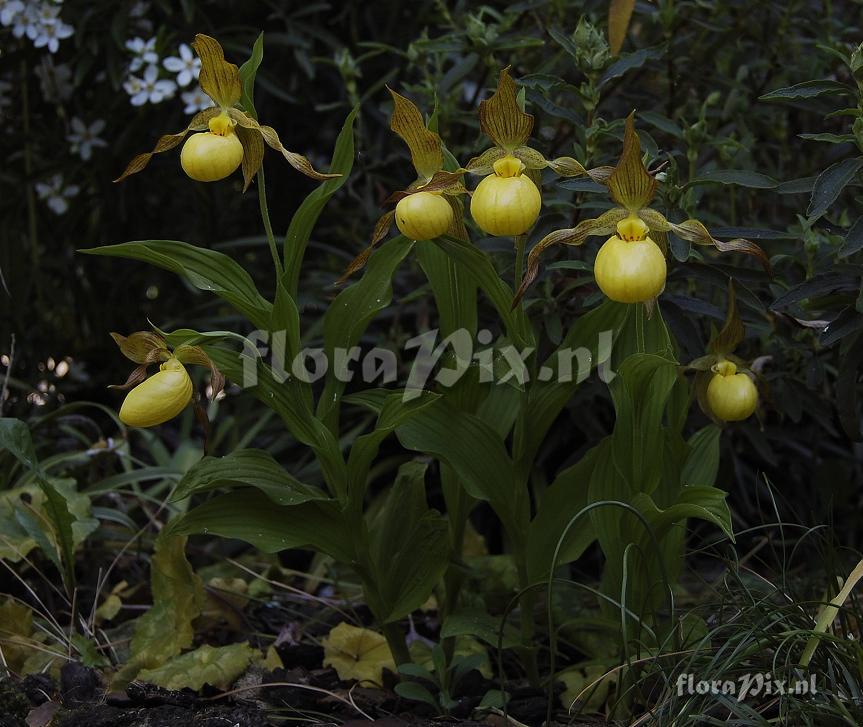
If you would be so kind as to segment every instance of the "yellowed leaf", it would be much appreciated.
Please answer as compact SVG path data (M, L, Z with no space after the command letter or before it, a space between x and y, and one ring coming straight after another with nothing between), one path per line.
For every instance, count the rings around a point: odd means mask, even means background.
M421 180L428 180L443 167L442 142L438 134L428 129L421 113L415 104L408 99L387 87L392 97L394 105L390 123L390 127L406 144L409 148L413 165Z
M615 202L630 211L636 211L647 206L655 194L656 180L646 170L641 155L640 141L634 127L634 112L629 115L626 122L623 151L618 163L608 178L607 182L610 193Z
M322 641L324 649L324 666L333 666L341 680L353 680L381 685L383 668L396 671L395 664L386 640L383 635L372 630L361 628L342 622L332 629Z
M501 71L496 92L492 97L481 102L479 108L480 127L498 147L511 152L523 144L529 137L533 127L534 117L521 110L517 100L516 85L509 74L509 66Z
M161 153L174 148L182 141L190 131L202 131L208 129L208 121L219 114L220 110L214 106L200 112L193 117L186 129L175 134L164 135L160 137L152 151L135 156L129 163L124 171L114 182L119 182L131 175L142 171L148 164L154 154Z
M203 91L221 107L226 108L233 106L241 99L242 90L238 67L234 64L226 61L222 47L214 38L203 34L197 34L192 45L201 60L201 69L199 77L199 83Z
M608 25L608 33L609 47L612 55L618 55L621 49L626 36L632 14L635 4L635 0L610 0L609 6Z

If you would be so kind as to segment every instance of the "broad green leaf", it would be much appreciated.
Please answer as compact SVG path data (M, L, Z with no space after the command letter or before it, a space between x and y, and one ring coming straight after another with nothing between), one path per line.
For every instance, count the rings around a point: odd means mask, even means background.
M617 417L612 438L612 451L616 466L633 492L651 492L658 484L661 471L662 441L662 422L666 403L677 378L677 363L671 359L651 354L635 354L625 360L610 387Z
M261 296L250 276L240 265L223 253L179 241L163 240L143 240L81 250L79 252L93 255L119 257L143 261L173 272L188 280L197 289L212 292L225 300L245 316L257 328L266 328L269 324L271 304Z
M408 615L424 603L441 580L449 560L449 532L447 520L435 511L429 509L426 503L424 479L427 463L409 462L400 467L397 478L383 506L369 526L370 540L370 560L374 569L376 616L383 623L395 621Z
M348 115L337 138L329 172L343 175L323 182L308 195L292 217L284 242L283 258L285 262L285 284L292 297L296 298L302 262L311 233L319 216L329 200L346 182L353 166L354 158L354 134L353 127L359 108L355 107Z
M633 52L620 55L615 61L608 66L599 81L597 85L601 88L611 80L621 77L631 70L640 68L649 60L655 60L663 57L663 51L659 48L643 48Z
M734 170L720 169L707 172L689 181L683 188L704 184L716 183L726 185L733 185L758 189L775 189L779 183L770 176L749 170Z
M692 435L688 443L689 451L681 473L680 485L685 486L708 486L712 487L715 483L719 468L720 454L720 428L713 424L709 424Z
M392 277L401 263L413 248L414 243L399 235L384 243L375 255L371 257L361 279L343 290L330 305L324 316L324 349L328 361L333 362L335 349L340 348L347 350L358 343L376 314L388 306L392 298ZM318 418L327 423L332 431L337 431L340 399L346 384L338 379L333 365L328 368L323 392L320 398L317 411Z
M844 242L838 256L840 258L845 258L863 249L863 216L860 216L853 224L846 234Z
M42 469L37 457L28 426L22 421L11 418L0 418L0 450L9 451L14 458L20 462L36 481L45 496L45 511L50 521L58 548L59 560L55 561L62 574L66 588L71 593L75 586L74 555L74 539L73 524L75 519L70 512L67 500L55 487ZM45 555L51 555L50 549Z
M197 533L212 534L242 540L268 553L273 553L292 548L310 547L325 553L342 562L351 562L355 560L350 534L335 501L311 501L288 507L279 506L263 493L250 489L218 496L195 508L170 523L168 527L171 534L184 535Z
M525 474L532 463L550 428L579 385L579 366L589 360L584 372L589 375L600 365L611 367L607 358L630 314L632 306L606 301L575 321L561 344L544 362L540 374L547 372L547 381L535 381L530 389L523 427L517 430L514 447L515 458L520 472Z
M647 493L639 493L633 500L633 505L639 509L646 518L658 540L662 539L672 525L688 518L698 518L712 523L719 527L730 540L734 541L730 512L726 500L727 493L715 487L701 486L687 486L682 489L677 503L661 511Z
M333 435L322 422L313 415L307 393L307 385L290 375L286 380L255 355L239 352L215 345L204 345L206 352L228 379L247 385L246 389L261 402L278 413L293 436L301 443L311 447L320 461L325 478L335 492L343 494L346 488L346 467L338 443ZM247 378L249 371L254 372L256 383L252 386Z
M857 175L863 166L863 157L852 157L837 162L826 169L816 178L807 212L808 218L817 218L825 214L843 190Z
M809 299L825 296L836 291L851 292L859 290L859 275L850 271L832 271L818 274L792 288L776 299L770 307L775 310Z
M425 703L437 711L440 711L441 707L434 695L427 688L416 682L406 681L402 681L395 685L394 692L404 699ZM414 665L403 665L406 666L416 666Z
M213 647L206 644L191 652L176 657L159 667L140 671L137 679L174 691L189 688L198 692L207 684L222 690L228 689L247 669L258 652L246 643L238 643L220 647Z
M403 392L391 392L380 390L385 396L377 407L372 409L378 413L378 419L372 432L359 436L352 445L348 459L349 492L352 501L356 503L362 502L366 489L366 482L369 471L383 441L400 425L422 409L438 400L440 395L429 392L422 392L420 396L403 402ZM350 402L358 402L353 397Z
M254 487L260 490L278 505L289 506L315 500L327 500L327 495L321 490L302 483L285 470L268 452L255 449L243 449L222 457L205 457L191 468L183 477L173 495L173 501L183 499L193 494L223 488Z
M257 72L262 62L263 56L263 46L264 34L262 31L258 36L254 43L251 56L239 69L239 75L242 89L241 104L246 113L253 119L257 119L257 115L254 103L254 87Z
M759 97L761 101L776 101L807 99L827 94L852 94L852 89L834 80L824 79L807 81L791 86L773 90Z
M568 524L588 505L590 482L597 450L591 450L575 464L562 471L543 494L538 506L538 511L530 525L527 552L527 567L531 583L544 581L549 578L555 551L563 537L555 567L577 560L596 538L592 522L588 514L582 514L565 535Z
M440 635L442 639L463 636L473 636L496 648L499 642L501 619L477 608L466 608L447 616L442 625ZM510 648L519 644L520 640L518 633L511 624L504 625L502 648Z
M442 249L466 271L475 281L492 303L503 322L509 337L516 346L528 346L532 344L533 336L528 320L520 307L513 309L513 294L509 287L501 279L488 255L469 242L446 236L434 239L433 243Z
M511 538L517 542L525 537L528 515L526 489L518 486L514 476L513 465L503 441L491 427L476 416L453 409L444 398L429 406L395 429L401 445L408 449L432 455L451 466L471 497L488 501L497 514Z
M476 279L460 267L457 262L436 245L421 244L416 247L417 258L431 286L439 319L440 334L443 339L459 329L464 329L475 335L477 324L476 299Z

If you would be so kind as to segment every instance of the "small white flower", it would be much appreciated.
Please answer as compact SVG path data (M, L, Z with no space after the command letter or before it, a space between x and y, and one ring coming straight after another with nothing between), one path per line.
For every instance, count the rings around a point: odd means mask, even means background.
M180 97L185 105L184 112L189 115L197 113L213 106L213 102L203 91L200 86L196 86L192 91L183 92Z
M31 2L25 5L24 10L16 14L11 20L13 28L13 35L17 38L21 38L25 36L29 36L38 26L39 21L38 16L38 7Z
M73 35L74 31L74 27L57 19L57 20L39 26L39 32L33 40L34 47L39 48L47 46L49 52L53 54L58 51L60 41Z
M74 197L80 192L80 188L76 185L65 185L62 175L58 173L52 176L47 183L39 182L35 184L35 189L39 198L46 201L46 205L57 215L63 215L68 210L69 204L69 200Z
M155 104L172 97L177 89L176 84L170 80L158 80L159 68L155 65L150 65L145 69L143 78L132 76L124 83L124 88L131 97L131 103L135 106L140 106L149 102Z
M201 63L199 58L195 56L190 47L186 44L179 45L179 57L169 57L164 59L163 64L165 68L169 71L177 74L177 83L184 87L189 85L193 80L197 80L200 72Z
M100 119L96 120L88 127L80 118L76 117L71 120L71 128L73 133L66 136L71 145L71 151L80 155L83 160L87 161L91 158L93 149L97 147L106 147L108 143L98 136L104 129L106 124L104 120Z
M146 65L152 65L157 64L159 60L158 55L155 50L156 38L153 37L145 41L143 38L138 37L126 40L125 47L134 54L129 67L131 72L135 72Z
M0 24L7 27L16 23L17 19L24 14L25 6L21 0L0 0Z

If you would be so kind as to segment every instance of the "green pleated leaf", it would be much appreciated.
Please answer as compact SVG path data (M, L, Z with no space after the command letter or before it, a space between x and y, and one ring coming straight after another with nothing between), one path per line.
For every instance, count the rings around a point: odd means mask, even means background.
M528 540L527 565L531 582L545 581L551 573L555 550L561 545L555 567L577 560L596 538L594 527L588 515L583 514L565 534L566 527L589 503L589 486L597 450L591 450L578 462L562 471L542 495L537 514L530 525Z
M354 132L353 127L359 108L355 107L348 115L337 138L329 172L343 176L325 181L306 197L292 218L284 242L283 258L285 262L285 281L289 292L295 299L299 281L302 262L311 233L318 218L329 200L346 182L353 167L354 157Z
M814 184L807 214L810 218L816 218L824 215L844 189L858 174L863 166L863 157L855 157L842 160L832 165L818 175Z
M251 277L239 264L223 253L179 241L163 240L143 240L87 249L78 251L86 254L126 258L143 261L178 274L200 290L212 292L225 300L240 312L256 327L265 329L269 321L271 306L259 293Z
M469 242L446 236L434 239L433 243L439 247L470 275L494 306L506 328L507 334L516 346L531 346L533 337L530 325L521 308L513 309L513 293L507 284L501 279L488 255Z
M384 243L370 260L361 279L342 290L328 308L324 316L324 348L328 361L335 362L334 350L338 348L348 349L357 344L371 322L378 313L389 305L392 299L392 278L401 263L413 249L414 243L399 235ZM337 431L339 403L346 384L337 377L335 368L332 364L328 369L323 392L320 398L317 413L320 419L327 422L333 431Z
M302 483L289 473L266 451L254 449L243 449L222 457L205 457L189 469L180 482L172 497L174 501L186 498L192 494L226 488L255 487L279 505L290 506L310 501L327 499L327 495L321 490Z
M453 409L444 398L420 411L396 429L398 439L407 449L432 455L452 467L463 486L472 497L488 501L513 539L517 540L525 536L528 514L528 506L525 488L517 486L513 465L502 439L493 428L476 416Z
M409 462L400 467L397 477L383 507L369 525L371 562L376 571L375 579L378 603L377 616L382 622L387 623L405 617L425 602L441 579L449 560L449 528L447 520L435 511L429 509L426 503L424 479L427 463Z
M276 506L271 498L259 491L249 489L218 496L195 508L169 524L168 529L171 534L212 534L242 540L270 554L292 548L308 547L325 553L342 562L353 562L355 558L349 534L339 508L334 501L312 501L289 507Z

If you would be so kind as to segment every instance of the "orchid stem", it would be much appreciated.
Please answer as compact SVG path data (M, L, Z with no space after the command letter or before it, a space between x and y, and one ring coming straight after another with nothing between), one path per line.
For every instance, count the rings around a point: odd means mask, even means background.
M525 235L516 235L514 240L516 251L514 274L514 282L516 291L521 282L523 274L525 251L527 236Z
M268 209L264 172L263 167L258 170L257 176L258 178L258 193L260 209L270 251L272 256L278 284L284 272L278 251L273 231Z

